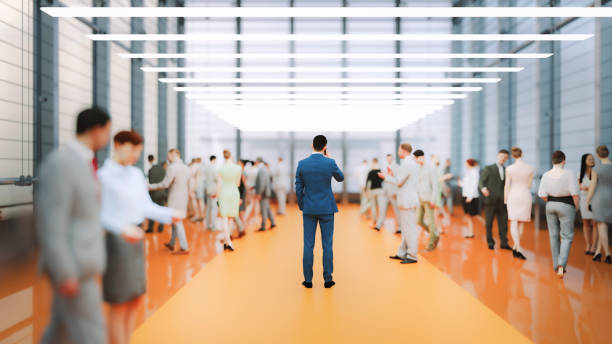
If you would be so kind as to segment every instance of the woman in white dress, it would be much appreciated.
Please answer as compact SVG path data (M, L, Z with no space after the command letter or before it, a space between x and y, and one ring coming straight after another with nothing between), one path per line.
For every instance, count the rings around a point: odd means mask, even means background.
M464 234L464 237L469 239L474 238L473 223L473 217L480 215L479 193L478 186L480 175L477 161L473 159L467 159L465 167L466 169L464 174L458 184L462 187L462 200L464 212L464 218L468 225L467 229Z
M143 138L135 131L122 131L114 136L114 153L112 159L108 159L98 173L101 195L101 222L106 232L107 266L103 279L103 288L104 300L109 303L108 326L110 343L128 343L135 324L136 314L146 289L145 254L142 229L137 226L146 218L163 223L177 222L181 220L181 215L169 208L159 206L151 200L143 171L133 166L139 160L143 147Z
M595 160L592 154L587 153L582 156L580 173L578 175L578 182L580 190L580 210L583 226L583 233L585 238L586 248L585 255L594 255L598 238L598 231L594 229L593 218L592 212L588 209L587 196L591 181L592 170L595 165Z
M511 151L512 155L516 162L506 169L506 175L504 193L504 201L507 206L508 216L510 223L510 230L513 241L513 256L518 259L527 260L523 254L520 244L520 239L523 232L524 224L531 221L532 197L530 189L532 184L534 172L534 168L526 163L522 160L522 150L517 147L513 147Z
M242 223L239 216L240 196L239 189L242 173L242 168L237 164L232 161L230 150L224 150L223 155L225 159L225 163L218 171L217 197L219 206L219 215L223 218L224 238L225 236L224 250L234 251L229 224L229 219L233 218L237 225L241 233L242 231Z

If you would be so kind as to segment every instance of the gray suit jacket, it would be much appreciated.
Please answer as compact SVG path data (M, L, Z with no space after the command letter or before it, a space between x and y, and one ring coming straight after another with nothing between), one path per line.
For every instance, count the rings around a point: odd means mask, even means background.
M255 188L256 195L260 195L264 198L268 198L272 196L271 180L271 176L269 170L263 165L259 170L256 177Z
M418 174L418 164L410 156L402 159L396 174L394 171L394 176L386 176L385 181L393 184L398 187L398 206L402 209L411 209L419 206L419 199L417 190Z
M169 165L167 169L165 178L160 183L150 184L150 188L154 190L157 189L168 189L168 207L182 212L186 213L187 209L189 193L189 180L191 176L191 169L180 160Z
M37 235L41 250L41 266L50 277L53 283L57 284L69 278L75 278L82 280L94 277L104 271L106 262L104 231L100 222L100 212L99 185L94 176L91 166L80 157L76 151L68 145L51 153L40 169L40 180L37 196L36 210L37 216Z
M205 186L206 195L210 196L216 193L217 191L217 187L218 177L217 170L215 166L209 163L210 164L207 164L204 170L204 174Z

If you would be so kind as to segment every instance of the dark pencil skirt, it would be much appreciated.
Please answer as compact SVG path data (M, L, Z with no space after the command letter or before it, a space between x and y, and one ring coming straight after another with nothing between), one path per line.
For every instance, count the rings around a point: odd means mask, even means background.
M475 198L469 203L466 202L466 197L462 197L462 201L464 213L473 216L480 215L479 198Z
M130 301L144 294L146 290L146 280L145 261L144 240L134 244L128 243L118 234L107 231L106 237L107 259L107 264L106 271L103 277L103 293L105 301L111 303L122 303Z

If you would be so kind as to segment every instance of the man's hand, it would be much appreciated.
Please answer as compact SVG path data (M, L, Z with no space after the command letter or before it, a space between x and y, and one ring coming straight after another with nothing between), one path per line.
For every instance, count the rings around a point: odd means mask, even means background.
M329 149L325 149L323 153L324 156L330 158L331 158L331 156L328 150Z
M481 190L484 196L487 197L488 197L490 193L489 192L487 188L488 187L483 187Z
M379 178L384 180L386 176L381 172L378 173Z
M185 217L183 212L177 210L173 210L172 219L172 223L177 223L182 221Z
M429 202L430 208L435 209L436 208L436 204L434 202L430 202L430 204Z
M256 195L255 198L257 200L261 200L262 199L262 195Z
M389 167L387 167L387 174L391 176L394 176L393 170Z
M211 199L215 199L217 196L216 192L214 195L213 193L210 197Z
M472 202L472 198L467 198L466 201L466 203L471 203Z
M122 229L122 233L121 235L124 240L125 240L129 243L136 243L143 239L144 237L144 232L141 228L134 225L127 225Z
M65 297L71 298L75 296L79 293L79 281L75 278L70 278L61 282L58 287L58 292Z

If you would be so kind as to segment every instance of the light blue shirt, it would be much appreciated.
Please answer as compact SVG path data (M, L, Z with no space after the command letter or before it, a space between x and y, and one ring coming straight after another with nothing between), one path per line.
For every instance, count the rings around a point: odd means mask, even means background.
M99 169L98 176L101 186L101 223L106 230L120 234L127 225L138 225L143 222L145 218L151 219L163 223L171 223L173 213L172 209L160 206L152 202L148 192L147 183L141 170L133 166L123 166L109 158L105 163L103 167Z

